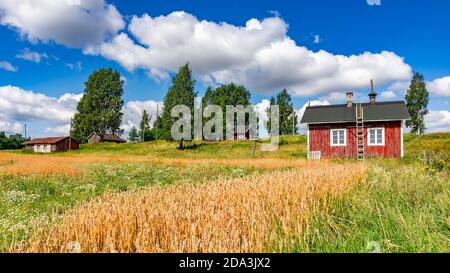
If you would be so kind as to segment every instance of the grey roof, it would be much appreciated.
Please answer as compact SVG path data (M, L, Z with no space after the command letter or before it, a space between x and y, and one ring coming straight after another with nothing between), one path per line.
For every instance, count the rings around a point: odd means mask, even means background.
M347 104L332 105L324 106L311 106L307 107L302 118L301 123L331 123L352 122L356 121L355 113L356 105L354 102L352 107L347 107ZM408 109L403 101L393 101L389 102L378 102L374 104L366 103L362 103L364 117L364 121L373 121L396 120L406 120L410 119L410 115Z
M100 135L95 132L93 132L86 138L90 139L93 135L95 135L99 136L102 141L120 142L127 142L127 140L121 138L120 136L112 134L104 134L103 138L102 136L101 138Z

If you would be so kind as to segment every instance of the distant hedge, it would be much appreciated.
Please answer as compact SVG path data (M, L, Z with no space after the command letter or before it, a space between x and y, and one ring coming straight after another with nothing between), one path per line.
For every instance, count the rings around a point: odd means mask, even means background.
M7 150L20 149L24 147L25 139L21 134L15 134L8 136L4 132L0 132L0 150Z

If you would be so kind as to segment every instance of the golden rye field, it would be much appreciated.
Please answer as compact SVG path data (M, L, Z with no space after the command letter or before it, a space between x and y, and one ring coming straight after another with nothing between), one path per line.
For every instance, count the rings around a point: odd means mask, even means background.
M181 184L168 187L152 187L141 192L116 195L109 195L84 205L70 212L65 216L61 225L57 225L44 236L33 238L25 251L40 252L61 252L72 251L69 242L77 242L82 252L262 252L271 249L281 250L290 244L288 237L301 234L311 207L323 205L331 198L335 198L349 187L363 180L365 173L364 164L344 164L340 165L323 163L304 165L304 168L286 171L277 171L266 174L232 179L222 179L208 183L196 184Z
M191 165L212 166L243 166L271 170L293 167L303 167L308 163L304 160L276 158L232 159L209 159L205 158L201 159L173 158L154 158L143 156L97 156L89 155L83 156L79 155L73 156L65 156L43 155L36 156L17 154L0 153L0 162L3 166L0 170L0 174L23 175L44 175L61 174L71 176L80 175L89 165L101 163L108 164L148 164L172 166L187 166Z
M383 252L450 252L450 198L448 153L450 134L436 134L420 138L406 136L407 157L403 159L368 160L363 163L352 160L332 160L313 162L305 160L305 137L286 137L280 150L274 153L253 153L253 142L196 143L184 151L175 150L176 143L159 142L110 145L83 146L80 151L53 155L40 155L5 152L0 152L0 231L3 235L0 239L0 249L7 252L260 252L366 252L368 242L378 242Z

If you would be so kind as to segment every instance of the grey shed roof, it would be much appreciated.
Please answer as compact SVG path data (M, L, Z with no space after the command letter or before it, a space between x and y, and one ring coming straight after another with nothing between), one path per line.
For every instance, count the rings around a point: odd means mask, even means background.
M347 104L332 105L324 106L313 106L307 107L300 123L331 123L354 122L356 121L355 113L356 106L355 102L351 107L347 107ZM390 102L378 102L374 104L366 103L362 103L364 117L364 121L373 121L396 120L406 120L410 119L410 115L408 109L403 101L394 101Z

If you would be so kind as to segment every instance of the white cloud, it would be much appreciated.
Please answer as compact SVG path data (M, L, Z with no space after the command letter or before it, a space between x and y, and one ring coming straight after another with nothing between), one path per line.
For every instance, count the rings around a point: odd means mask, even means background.
M393 91L395 93L400 94L403 96L405 96L410 85L410 79L406 80L400 81L397 81L388 86L387 90L389 91Z
M268 10L268 13L274 16L275 17L281 17L281 13L279 11L275 10Z
M16 55L17 58L26 60L37 63L40 63L42 59L48 59L48 55L45 53L41 53L32 51L28 48L24 48L26 49L21 50L19 54Z
M397 97L395 93L392 91L385 91L381 93L380 97L385 100L392 99Z
M314 44L318 44L322 41L321 40L319 35L314 35L314 39L313 42Z
M260 138L264 138L269 136L266 126L267 126L268 117L267 110L270 105L270 101L266 99L264 99L259 103L253 106L259 120L258 119L259 135Z
M435 79L431 81L426 82L427 90L432 94L438 96L450 96L450 76L445 76L447 77L443 77ZM388 90L398 94L402 94L402 96L406 95L408 88L409 90L410 84L411 83L408 79L408 81L398 81L391 84L387 89Z
M295 112L297 112L298 122L298 126L300 130L304 130L306 129L306 125L300 123L302 118L305 111L308 106L317 106L326 105L330 105L330 102L326 100L312 100L312 101L305 103L300 109Z
M267 99L263 99L261 102L253 106L255 111L260 118L263 123L264 121L264 123L268 121L267 110L270 105L270 101Z
M5 114L0 113L0 131L2 132L6 132L7 134L22 133L23 128L21 123L17 122L13 122L9 121Z
M66 93L58 98L50 97L41 93L24 90L20 88L12 86L2 86L0 89L0 127L12 132L17 132L22 130L21 124L26 123L33 127L33 124L47 123L53 126L50 128L59 128L58 134L62 132L61 128L67 127L72 117L76 110L76 104L81 98L83 94L76 94ZM52 132L47 127L46 133Z
M74 70L81 71L82 69L82 63L83 62L79 61L75 63L67 63L65 64L67 68L68 67L70 70Z
M330 103L336 104L341 103L346 103L346 93L348 92L331 92L323 95L318 98L319 101L326 101ZM353 102L367 102L369 98L368 99L368 94L364 94L360 92L353 92Z
M70 128L70 124L66 124L66 125L52 127L48 127L44 129L44 131L46 134L53 135L60 135L62 136L69 135Z
M17 72L17 68L15 67L10 63L6 61L0 61L0 69L3 69L7 71L13 72Z
M91 45L99 44L109 37L114 35L120 30L124 28L125 24L121 15L114 6L108 4L103 0L60 0L56 1L52 0L2 0L0 3L0 24L14 28L22 36L34 43L39 41L46 42L52 41L69 47L78 48L84 48Z
M381 4L381 0L366 0L368 5L373 6L380 6Z
M319 99L320 100L326 101L334 103L344 103L346 100L346 92L330 92L330 93L320 96Z
M68 135L70 126L70 120L76 112L76 108L78 101L82 98L83 94L77 94L67 93L57 98L50 97L41 93L24 90L20 88L12 86L4 86L0 88L0 131L5 131L9 133L23 132L23 128L22 124L27 123L29 128L33 128L33 135ZM151 123L155 120L157 111L157 103L159 106L159 114L162 114L162 102L149 101L131 101L125 104L122 110L124 114L121 127L127 135L132 126L139 127L142 113L142 110L146 110L152 118ZM43 126L39 130L37 126Z
M386 51L376 54L368 52L352 56L334 55L325 51L314 52L296 44L287 34L288 25L279 17L273 17L262 20L249 19L244 26L237 26L225 23L217 23L205 20L200 21L192 15L184 12L174 12L166 16L152 17L146 14L140 17L134 16L128 27L129 33L141 44L137 43L125 33L121 33L100 46L86 48L84 53L104 56L119 63L128 70L145 69L152 78L166 79L169 72L174 72L184 63L189 62L196 76L206 82L225 83L233 81L247 86L252 90L267 93L286 88L294 95L302 96L315 95L328 92L351 90L368 87L370 79L374 79L381 86L397 81L409 80L412 74L410 66L404 63L403 59L394 53Z
M425 117L425 121L426 131L427 133L440 132L450 132L450 111L444 110L437 111L435 110L430 110L428 114Z
M139 128L143 110L146 110L151 118L150 122L152 126L156 118L157 110L157 105L159 105L158 114L161 115L162 113L162 107L163 103L151 100L146 101L130 101L124 105L124 107L122 111L124 114L121 127L124 131L126 136L133 126Z
M450 96L450 76L446 76L448 77L444 77L436 79L428 83L427 84L427 88L431 93L436 95L439 96Z

